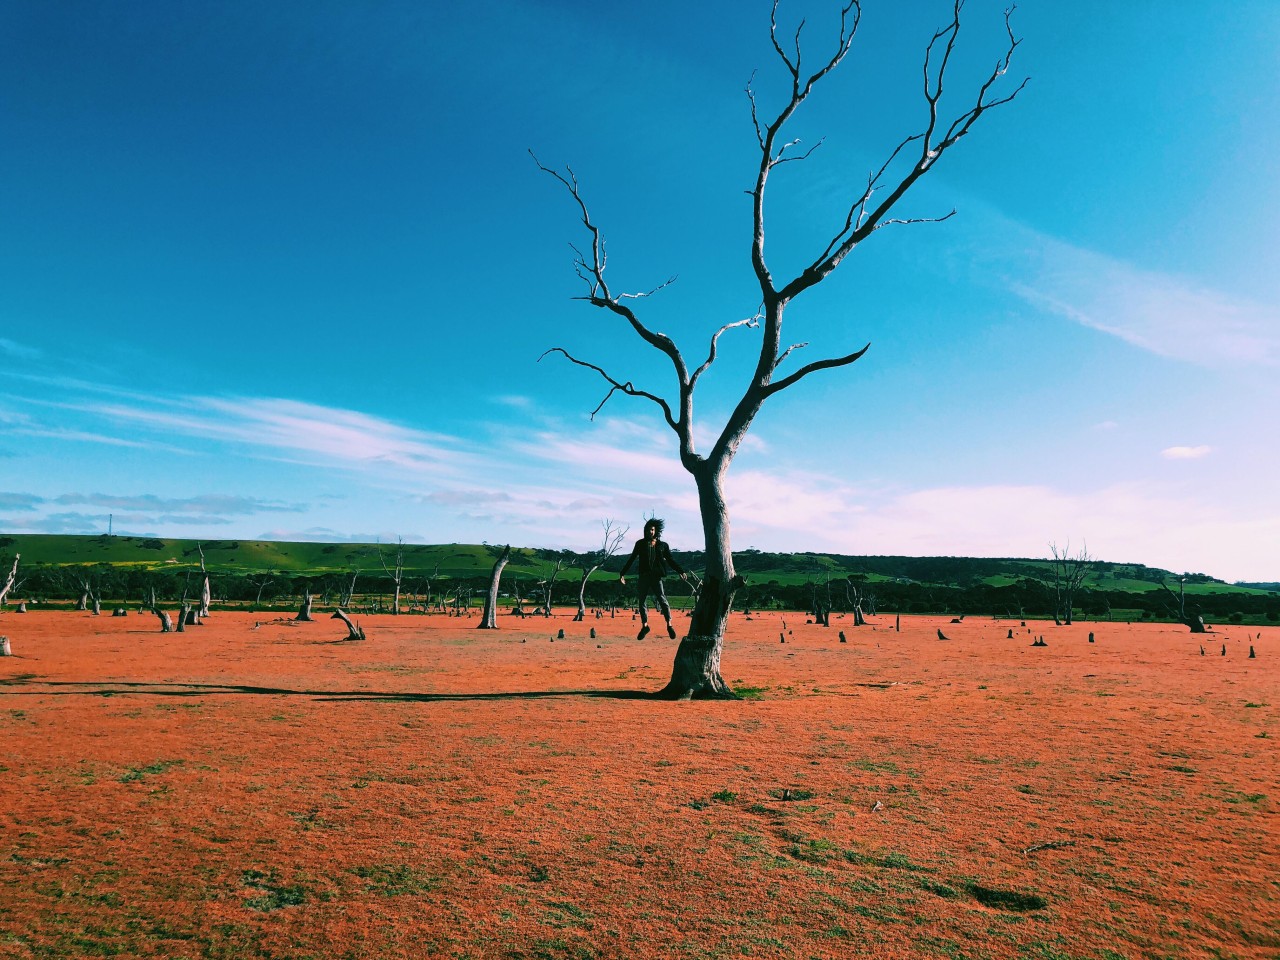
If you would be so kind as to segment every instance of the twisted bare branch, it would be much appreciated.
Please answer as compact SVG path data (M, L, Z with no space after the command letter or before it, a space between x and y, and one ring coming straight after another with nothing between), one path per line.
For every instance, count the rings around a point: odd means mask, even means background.
M544 352L538 359L538 363L549 354L559 353L572 363L595 371L610 384L611 388L604 398L591 414L591 420L602 409L615 392L621 392L629 396L641 397L650 400L660 407L669 426L678 432L679 428L666 401L657 395L635 388L631 382L624 383L617 380L599 366L575 357L563 348L553 347Z
M758 313L754 316L730 323L723 326L712 336L707 359L697 368L689 379L688 390L691 393L702 373L709 368L716 359L718 340L722 334L731 329L744 326L752 328L758 328L762 315Z
M766 397L777 393L816 371L849 365L862 357L870 347L869 343L861 349L851 354L841 357L829 358L812 362L800 368L793 373L779 381L772 382L765 387L763 392ZM793 348L788 348L787 353Z
M772 366L774 370L778 369L791 353L796 350L806 348L809 344L806 342L801 342L789 346L777 359Z
M922 68L923 94L927 109L927 118L923 130L900 141L877 171L868 177L867 186L849 206L844 221L816 259L778 293L784 301L791 299L832 272L854 247L884 225L940 222L953 215L888 220L888 213L918 179L931 169L944 152L966 135L983 113L1013 101L1029 82L1025 79L1007 95L993 97L992 88L1008 71L1016 48L1022 42L1014 34L1011 22L1013 6L1003 13L1008 47L979 89L973 105L954 118L939 139L940 113L947 73L959 36L963 0L954 0L952 20L934 33L926 47ZM876 205L871 204L890 168L906 148L913 144L919 145L920 157ZM756 229L762 253L763 223ZM762 212L762 197L757 196L757 210ZM763 187L763 180L757 180L757 191Z

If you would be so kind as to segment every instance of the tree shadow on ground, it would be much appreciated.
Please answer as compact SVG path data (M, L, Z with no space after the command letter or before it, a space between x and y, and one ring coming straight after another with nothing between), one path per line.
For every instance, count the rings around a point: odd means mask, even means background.
M566 697L630 700L658 699L654 693L631 690L559 690L480 693L438 693L312 690L233 684L125 681L43 681L32 675L19 675L0 682L0 696L118 696L141 695L180 697L238 695L293 696L325 701L437 702L522 700ZM41 689L14 689L19 687L37 687Z

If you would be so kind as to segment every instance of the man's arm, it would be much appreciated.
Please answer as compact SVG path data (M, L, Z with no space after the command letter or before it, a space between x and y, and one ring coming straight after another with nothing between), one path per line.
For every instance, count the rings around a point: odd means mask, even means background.
M620 573L620 579L624 578L638 556L641 541L638 540Z
M668 544L664 540L662 544L663 560L670 565L682 578L687 574L674 559L672 555Z

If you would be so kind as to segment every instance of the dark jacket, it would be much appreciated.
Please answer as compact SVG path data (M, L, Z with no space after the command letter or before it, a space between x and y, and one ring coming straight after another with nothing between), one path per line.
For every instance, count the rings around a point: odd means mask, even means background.
M643 538L636 541L632 552L619 576L625 576L634 562L639 561L638 574L642 579L658 579L666 575L669 568L680 574L685 572L673 558L668 543L659 539L651 549L647 540Z

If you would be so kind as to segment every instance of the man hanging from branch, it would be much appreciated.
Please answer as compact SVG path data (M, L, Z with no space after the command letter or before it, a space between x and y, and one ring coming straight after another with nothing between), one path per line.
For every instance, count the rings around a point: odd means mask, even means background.
M682 580L687 580L687 574L673 558L668 544L661 539L664 527L664 520L652 518L645 522L644 537L636 541L633 550L620 574L620 583L626 586L626 575L633 563L638 562L638 580L637 584L639 611L642 625L637 639L644 639L650 632L647 610L648 601L651 595L666 622L668 635L672 639L676 639L676 632L671 622L671 609L664 592L663 579L669 568L675 571Z

